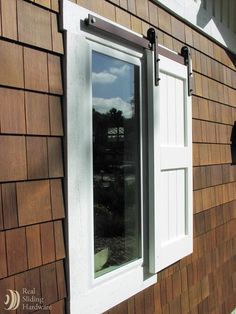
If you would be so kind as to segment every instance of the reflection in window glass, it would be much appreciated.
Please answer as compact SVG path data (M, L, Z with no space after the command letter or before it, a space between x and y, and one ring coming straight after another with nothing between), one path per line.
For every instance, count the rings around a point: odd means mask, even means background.
M139 68L133 64L93 51L92 58L92 85L93 107L93 181L94 203L94 252L95 278L111 271L140 257L140 194L139 181L140 177L139 164L139 106L138 102L139 96Z

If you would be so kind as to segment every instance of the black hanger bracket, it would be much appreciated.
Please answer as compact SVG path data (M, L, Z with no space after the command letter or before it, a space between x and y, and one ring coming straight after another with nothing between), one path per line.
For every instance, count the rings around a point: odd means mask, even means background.
M153 28L149 28L147 32L147 37L151 45L152 49L154 52L154 63L155 75L154 79L155 83L155 86L158 86L159 84L160 79L159 72L159 61L160 61L158 49L158 37L155 29Z
M187 65L188 77L188 94L190 97L193 91L193 85L192 78L193 80L192 63L191 56L189 47L185 46L183 46L181 50L181 54L184 58L185 62L186 67Z

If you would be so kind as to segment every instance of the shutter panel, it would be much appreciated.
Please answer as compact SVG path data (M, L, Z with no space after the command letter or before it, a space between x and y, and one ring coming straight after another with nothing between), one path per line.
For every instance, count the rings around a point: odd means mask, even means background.
M149 108L149 118L151 121L149 128L150 143L151 148L149 152L149 174L152 179L150 183L151 212L150 217L150 272L155 273L184 257L192 252L193 233L192 222L193 209L192 202L192 127L191 98L188 95L188 87L187 70L186 66L180 64L163 56L160 56L160 82L159 86L154 86L153 83L152 104Z

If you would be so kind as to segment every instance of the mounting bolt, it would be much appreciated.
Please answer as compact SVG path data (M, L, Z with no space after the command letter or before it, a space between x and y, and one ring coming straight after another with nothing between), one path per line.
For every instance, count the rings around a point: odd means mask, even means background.
M92 17L94 18L91 18L91 23L94 24L96 23L96 18Z

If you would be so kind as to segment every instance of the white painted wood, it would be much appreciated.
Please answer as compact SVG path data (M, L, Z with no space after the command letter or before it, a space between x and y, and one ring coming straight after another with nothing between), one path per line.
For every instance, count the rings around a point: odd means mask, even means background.
M177 171L176 178L176 188L177 186L176 193L176 201L177 221L177 233L175 233L179 236L184 236L184 235L186 231L185 225L186 227L186 219L187 217L186 212L185 193L185 188L187 183L186 180L186 171L183 169Z
M160 97L161 101L167 104L159 109L162 111L160 113L161 117L160 121L161 125L161 141L162 145L170 145L175 144L180 146L184 146L184 133L185 129L184 120L184 109L182 99L183 99L184 87L183 80L169 75L165 72L161 72L160 76L162 84L162 89L160 89Z
M229 10L229 0L225 0L224 2L223 9L223 22L228 28L230 23L229 20L229 15L230 17Z
M214 16L218 22L221 22L221 11L220 13L221 9L221 0L214 0L215 11L215 15Z
M167 243L173 240L177 237L185 236L186 214L185 189L186 187L185 172L184 168L179 170L161 171L161 185L160 189L161 199L161 204L163 213L162 230L162 239L163 243Z
M160 122L162 126L161 129L161 143L163 144L168 142L169 135L168 133L169 129L168 120L168 106L163 106L160 113L161 117ZM168 101L167 85L168 83L167 79L167 75L163 73L160 73L160 77L162 82L163 90L160 94L160 101L163 102L167 103Z
M181 100L183 99L184 95L184 85L182 80L176 79L175 80L175 90L179 92L176 92L176 122L177 120L176 127L176 145L179 146L184 146L185 142L185 126L184 119L185 121L184 110L184 105L182 101Z
M160 155L160 165L162 170L173 169L184 167L188 167L189 163L190 154L188 148L184 147L182 148L178 146L174 147L170 147L161 146L160 149L161 150Z
M172 77L161 71L160 75L162 87L160 91L160 96L161 102L166 103L166 106L161 107L160 117L161 129L161 141L163 145L169 145L174 144L182 146L184 145L185 138L184 137L185 128L184 121L184 109L182 101L183 97L184 89L183 80L175 77Z
M154 161L150 160L150 173L154 170L153 182L154 188L153 214L150 218L150 223L154 224L153 228L154 232L150 233L150 242L154 249L150 251L150 271L154 273L166 267L184 257L192 252L192 217L193 213L192 204L192 124L191 99L187 93L187 67L161 56L160 57L160 63L161 79L158 87L153 86L153 94L148 96L152 99L153 106L149 111L149 118L151 121L149 128L150 138L150 143L153 147ZM154 84L149 81L149 85Z
M172 241L171 240L176 238L177 228L177 212L176 204L177 194L176 170L171 170L173 171L164 171L167 173L169 181L168 189L168 193L166 195L167 203L168 201L169 220L168 225L169 223L169 234L168 241Z
M162 217L158 217L162 219L160 226L161 228L161 236L164 242L167 242L169 239L169 219L170 221L169 212L169 197L166 196L169 195L169 177L167 172L163 172L162 175L162 183L160 187L160 195L162 207Z
M163 144L172 145L176 144L176 112L175 107L176 109L175 99L176 101L175 94L175 78L171 76L167 75L167 84L166 88L167 94L167 104L166 102L167 110L167 114L168 134L168 139L167 143L163 143ZM162 126L162 115L161 117L161 128ZM159 91L161 92L164 90L162 89Z
M235 13L236 9L235 0L229 0L229 27L234 34L235 32Z
M208 0L206 1L207 3L206 8L206 12L213 17L213 1L215 0ZM199 8L200 10L200 7Z
M65 146L67 154L66 166L67 174L66 195L67 193L68 221L69 265L70 313L95 314L101 313L107 310L156 282L158 276L144 273L143 262L142 258L94 280L93 253L93 183L92 160L92 112L91 69L91 48L137 65L141 67L140 59L143 55L139 52L120 45L113 44L107 40L88 34L80 29L81 22L90 12L68 1L63 1L63 9L64 28L66 32L66 55L67 59L65 64L66 78L66 105L66 126L67 140Z

